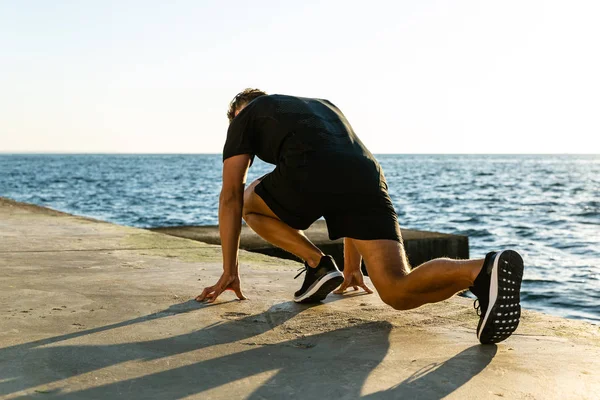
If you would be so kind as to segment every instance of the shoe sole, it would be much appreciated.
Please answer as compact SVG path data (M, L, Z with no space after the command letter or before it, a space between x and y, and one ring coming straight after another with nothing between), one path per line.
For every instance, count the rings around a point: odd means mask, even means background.
M491 277L488 309L480 324L478 331L478 339L483 344L497 343L506 339L515 331L519 324L521 312L520 301L520 290L523 273L523 260L517 252L510 250L499 252L495 257L491 273Z
M342 283L344 279L342 273L337 270L326 275L320 280L316 282L301 296L294 297L294 301L298 303L307 303L318 302L322 300Z

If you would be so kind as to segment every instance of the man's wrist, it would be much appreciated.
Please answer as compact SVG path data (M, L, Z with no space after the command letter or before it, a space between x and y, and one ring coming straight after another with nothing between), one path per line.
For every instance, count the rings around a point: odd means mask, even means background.
M224 267L223 270L223 274L224 276L235 277L239 277L239 269L236 267L229 267L231 268Z
M361 272L360 265L356 266L346 266L345 264L344 269L344 274L352 274L358 271Z

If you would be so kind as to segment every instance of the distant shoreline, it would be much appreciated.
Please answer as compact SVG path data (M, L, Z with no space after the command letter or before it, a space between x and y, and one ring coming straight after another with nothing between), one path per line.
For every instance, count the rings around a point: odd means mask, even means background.
M376 156L516 156L533 157L564 156L600 157L600 153L372 153ZM135 153L105 152L10 152L0 151L0 156L25 155L74 156L86 156L95 155L118 156L136 155L144 156L185 156L208 155L221 155L222 153L160 153Z

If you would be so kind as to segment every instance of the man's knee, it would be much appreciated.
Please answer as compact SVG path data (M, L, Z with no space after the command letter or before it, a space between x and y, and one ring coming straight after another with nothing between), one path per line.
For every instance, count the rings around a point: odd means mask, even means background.
M253 218L265 216L276 219L280 219L269 207L259 195L255 191L256 186L260 183L260 180L256 180L247 187L244 192L244 200L242 212L242 216L245 221L250 224L249 220Z
M257 185L260 181L256 180L246 187L244 191L243 200L243 204L242 215L243 219L247 221L247 216L253 212L253 204L254 200L253 199L255 195L254 190Z
M244 193L244 204L251 202L252 198L254 194L255 188L260 182L259 180L255 180L245 188Z
M383 288L380 283L379 287L376 286L380 297L383 302L397 310L406 310L414 308L414 300L411 295L403 291L402 285L394 284L385 284Z
M402 295L382 295L381 298L386 304L397 310L406 310L414 308L412 300L408 296Z

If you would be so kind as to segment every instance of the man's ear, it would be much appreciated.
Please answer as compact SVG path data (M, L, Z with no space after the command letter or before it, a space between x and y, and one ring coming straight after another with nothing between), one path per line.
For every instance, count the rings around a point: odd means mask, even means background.
M248 103L245 103L241 104L237 106L235 111L234 113L234 117L238 115L243 109L247 104Z

